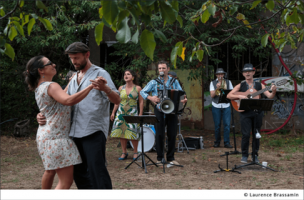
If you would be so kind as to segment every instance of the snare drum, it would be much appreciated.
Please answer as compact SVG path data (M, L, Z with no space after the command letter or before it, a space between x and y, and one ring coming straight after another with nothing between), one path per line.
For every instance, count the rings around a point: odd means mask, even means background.
M144 152L148 152L149 151L154 147L155 143L155 130L153 125L143 125L144 143ZM142 151L142 138L141 138L138 143L138 146L137 151L140 152ZM131 140L130 143L133 149L134 149L132 142Z

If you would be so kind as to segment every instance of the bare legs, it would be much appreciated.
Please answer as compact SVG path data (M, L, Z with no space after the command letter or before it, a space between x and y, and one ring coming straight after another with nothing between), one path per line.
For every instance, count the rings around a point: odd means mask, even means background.
M127 139L120 138L120 142L121 144L122 150L124 154L121 155L121 159L122 158L126 157L127 151L127 147L126 149L127 145Z
M45 170L45 171L42 178L42 189L51 189L56 172L57 173L59 180L59 181L55 189L70 189L71 186L73 182L73 169L74 165L54 170Z
M136 158L138 156L137 153L138 144L138 140L132 140L133 148L134 146L134 151L133 158Z
M127 141L129 140L120 138L120 142L121 144L122 150L124 154L121 155L121 158L124 158L126 156L127 152ZM132 142L134 149L134 153L133 158L136 158L137 156L137 150L138 144L138 140L132 140Z
M74 165L66 167L65 168L57 169L56 172L58 176L59 180L58 184L55 189L70 189L71 186L73 182L73 169Z
M56 171L54 170L45 170L45 171L42 178L42 189L51 189L52 187L53 182L55 174L56 174Z

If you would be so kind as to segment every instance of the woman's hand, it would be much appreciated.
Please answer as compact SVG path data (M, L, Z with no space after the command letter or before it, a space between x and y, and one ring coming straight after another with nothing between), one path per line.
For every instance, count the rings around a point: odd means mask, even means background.
M111 89L105 84L107 84L107 80L101 76L98 77L94 80L89 80L92 82L94 89L95 89L106 92L108 91L105 91Z
M112 113L110 117L111 121L115 120L114 119L114 113Z

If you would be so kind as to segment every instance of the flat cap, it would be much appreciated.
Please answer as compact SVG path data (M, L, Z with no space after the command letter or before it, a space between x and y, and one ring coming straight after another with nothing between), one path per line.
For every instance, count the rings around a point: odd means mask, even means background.
M86 44L85 44L81 42L75 42L71 44L66 48L65 53L66 54L72 54L81 53L85 53L91 50L90 49Z

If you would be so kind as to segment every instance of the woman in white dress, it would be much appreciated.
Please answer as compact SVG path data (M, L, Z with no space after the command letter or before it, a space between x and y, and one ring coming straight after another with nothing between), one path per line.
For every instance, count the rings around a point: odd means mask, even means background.
M29 60L26 66L25 77L25 81L28 85L30 91L35 91L35 98L40 111L46 118L46 125L40 125L37 132L36 140L39 154L41 157L45 170L42 180L42 189L51 189L55 174L57 173L59 180L58 184L55 189L69 189L73 182L73 166L82 162L77 148L72 139L69 139L71 106L76 104L86 97L93 88L94 81L92 80L93 84L90 85L85 89L77 93L70 96L61 87L58 83L52 82L53 77L57 73L56 69L56 65L44 56L36 56Z

